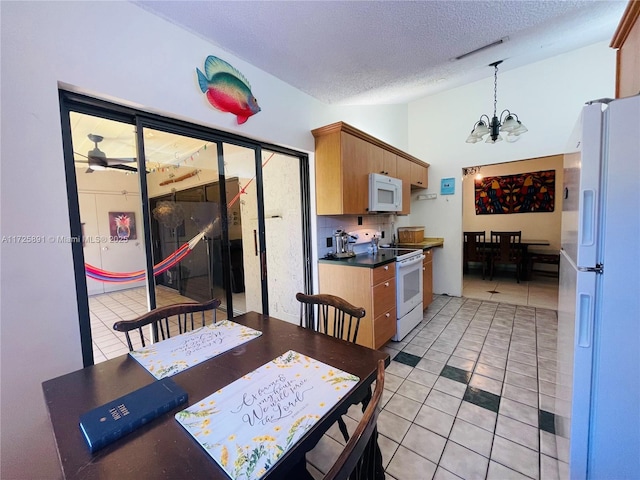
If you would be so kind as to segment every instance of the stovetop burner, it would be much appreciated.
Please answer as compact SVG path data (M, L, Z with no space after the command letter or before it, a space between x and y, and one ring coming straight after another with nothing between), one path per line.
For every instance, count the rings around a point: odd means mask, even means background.
M383 253L387 253L396 256L396 261L404 260L408 258L422 254L422 250L415 249L397 248L391 248L383 247L378 250Z

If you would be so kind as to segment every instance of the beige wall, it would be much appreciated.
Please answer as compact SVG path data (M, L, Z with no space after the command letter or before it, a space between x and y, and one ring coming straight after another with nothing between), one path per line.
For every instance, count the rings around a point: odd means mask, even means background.
M556 170L555 187L555 207L553 212L520 213L516 214L476 215L475 210L474 176L470 174L464 178L462 183L463 199L463 231L485 231L489 237L491 230L522 231L522 239L544 239L549 240L551 247L560 249L560 231L562 207L563 155L555 155L540 158L483 166L480 173L484 176L499 176L546 170Z

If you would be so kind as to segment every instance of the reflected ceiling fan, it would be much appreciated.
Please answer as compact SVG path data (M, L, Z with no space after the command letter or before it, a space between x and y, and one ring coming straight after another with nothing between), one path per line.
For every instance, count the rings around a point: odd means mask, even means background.
M83 155L76 152L76 154L86 158L87 159L88 167L85 173L91 173L97 170L115 169L133 172L138 172L137 168L126 164L136 162L136 158L110 158L98 148L98 144L105 138L102 136L90 133L88 137L94 144L94 149L90 150L87 155Z

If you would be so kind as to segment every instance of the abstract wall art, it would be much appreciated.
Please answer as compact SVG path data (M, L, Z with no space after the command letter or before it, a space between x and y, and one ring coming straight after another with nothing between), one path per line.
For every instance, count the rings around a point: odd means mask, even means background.
M555 170L542 171L502 176L485 177L475 180L475 205L476 215L545 212L553 212L555 201Z

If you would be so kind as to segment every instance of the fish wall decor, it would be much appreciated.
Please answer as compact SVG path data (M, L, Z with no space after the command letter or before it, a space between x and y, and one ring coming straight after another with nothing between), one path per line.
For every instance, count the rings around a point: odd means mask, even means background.
M238 125L245 123L249 117L261 111L256 99L253 95L248 80L236 69L224 60L214 56L208 56L204 65L204 73L196 68L200 88L206 95L207 99L212 106L221 111L230 113L237 116Z

